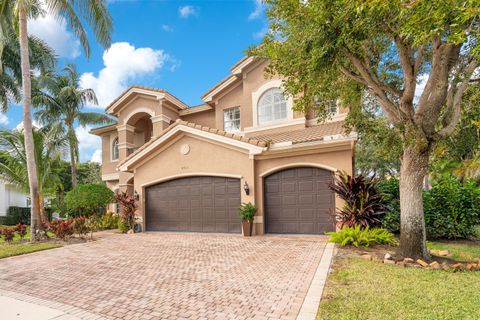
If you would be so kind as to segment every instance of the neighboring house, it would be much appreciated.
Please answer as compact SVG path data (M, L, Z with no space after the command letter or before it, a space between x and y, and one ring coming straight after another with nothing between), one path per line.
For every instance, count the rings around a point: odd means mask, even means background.
M13 185L0 179L0 216L6 216L9 208L12 206L25 207L29 206L28 200L29 200L28 196Z
M293 111L293 99L283 97L280 78L267 79L264 74L267 61L246 57L233 66L229 75L202 96L204 104L190 107L168 92L158 89L136 86L129 88L107 107L106 112L119 120L116 124L94 129L90 132L102 137L102 178L112 190L126 190L139 197L140 213L144 230L218 232L241 233L241 226L237 210L242 202L252 202L259 208L253 224L255 234L274 233L322 233L334 229L333 211L340 204L328 187L338 169L352 173L355 134L345 135L342 125L347 110L333 105L333 118L320 125L312 115Z

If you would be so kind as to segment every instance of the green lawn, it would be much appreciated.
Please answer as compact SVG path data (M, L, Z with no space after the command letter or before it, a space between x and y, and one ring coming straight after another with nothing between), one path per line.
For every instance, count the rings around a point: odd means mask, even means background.
M406 319L480 319L480 309L478 303L480 299L480 291L478 287L480 280L480 272L449 272L442 270L427 270L416 268L387 265L376 262L365 260L357 256L344 256L337 258L333 265L333 272L329 276L317 317L317 319ZM435 244L439 248L462 252L470 252L475 255L478 248L462 248L455 245Z
M22 243L4 244L0 245L0 259L3 258L18 255L39 251L60 247L61 247L61 244L55 243L50 243L36 243L32 244L28 243Z
M452 255L447 257L454 260L461 261L476 261L480 260L480 245L472 243L472 244L461 243L451 242L428 242L427 245L429 249L438 250L448 250Z

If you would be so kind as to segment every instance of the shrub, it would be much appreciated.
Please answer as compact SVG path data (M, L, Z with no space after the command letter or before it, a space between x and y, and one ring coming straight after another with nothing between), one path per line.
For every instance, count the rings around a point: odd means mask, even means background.
M53 232L56 237L62 240L68 240L69 237L74 234L74 230L73 226L72 219L68 219L70 220L63 221L59 221L55 220L50 222L49 226L49 230Z
M399 184L399 180L395 178L380 181L377 186L377 189L384 195L383 202L388 208L387 212L382 216L381 226L391 232L396 233L400 233L400 219Z
M118 222L118 228L122 233L126 233L131 229L129 224L125 221L121 219L119 219Z
M471 238L475 237L475 226L480 223L480 190L476 184L470 181L462 182L456 178L452 177L445 177L433 183L431 190L427 190L423 192L425 221L426 225L427 238L431 239L442 238ZM395 188L395 182L391 182L390 199L390 205L393 209L385 217L386 221L382 221L382 225L392 232L400 232L400 212L398 204L399 199L398 180Z
M75 215L84 215L89 216L100 211L104 210L107 204L112 202L114 194L105 184L85 184L83 185L79 185L70 191L66 193L64 200L67 211Z
M337 176L334 183L330 184L330 189L334 191L341 199L345 201L344 207L336 212L336 219L340 227L349 226L359 226L363 228L369 226L375 226L381 224L381 216L388 210L383 200L384 195L378 192L376 188L377 182L371 178L367 179L360 175L356 176L351 176L344 172L340 172Z
M242 203L242 204L239 209L239 214L241 218L242 222L243 221L253 222L255 214L256 214L257 210L256 206L249 202L250 203Z
M101 217L100 226L101 229L114 229L118 228L118 222L120 219L120 217L116 214L112 212L108 212Z
M128 227L128 230L133 230L135 225L135 217L136 219L135 213L137 209L137 202L134 197L130 196L125 192L120 192L115 195L115 198L122 208L121 219ZM123 231L119 226L119 228L123 233L127 231Z
M70 220L72 224L72 227L75 233L79 235L77 236L84 237L89 231L89 229L87 223L87 218L83 216L78 216L80 217L76 217Z
M15 231L19 236L21 240L23 240L27 234L27 225L19 223L15 226Z
M0 233L5 242L7 242L9 243L13 241L15 235L15 231L13 228L5 227L0 230Z
M368 226L362 229L359 225L352 227L343 227L340 231L336 232L327 232L327 234L331 236L329 242L339 243L343 246L351 245L357 247L361 246L364 247L368 247L375 244L378 245L395 245L397 241L394 235L387 230L382 228L378 228L370 229Z

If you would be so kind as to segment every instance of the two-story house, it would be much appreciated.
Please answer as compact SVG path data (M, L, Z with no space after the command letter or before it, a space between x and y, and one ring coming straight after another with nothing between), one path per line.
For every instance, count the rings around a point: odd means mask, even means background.
M315 234L334 230L334 210L340 203L328 186L333 180L335 172L341 170L352 173L355 134L345 135L343 125L346 110L334 110L330 120L320 123L311 115L293 111L293 99L282 94L282 81L277 78L267 78L264 71L268 61L246 57L232 67L230 74L202 96L203 105L190 107L168 92L160 89L132 86L109 105L105 112L117 118L117 123L90 131L102 137L102 178L112 190L126 190L138 196L143 230L217 232L241 233L241 227L237 208L244 202L254 203L258 209L254 222L254 233L298 233Z

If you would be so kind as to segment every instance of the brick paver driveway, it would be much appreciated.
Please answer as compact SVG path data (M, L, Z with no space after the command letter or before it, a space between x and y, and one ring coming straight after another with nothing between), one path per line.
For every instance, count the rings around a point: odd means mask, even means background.
M239 236L221 235L165 233L143 233L132 235L117 235L90 243L74 245L33 254L0 260L0 288L79 308L107 319L295 319L298 313L325 246L325 237L282 237L278 236L244 238Z

